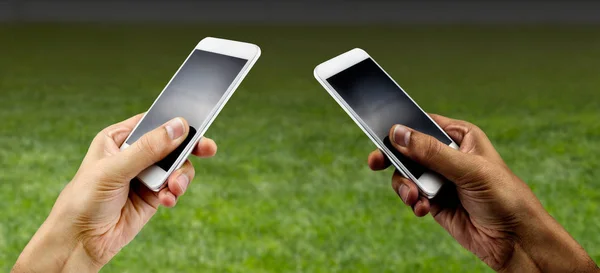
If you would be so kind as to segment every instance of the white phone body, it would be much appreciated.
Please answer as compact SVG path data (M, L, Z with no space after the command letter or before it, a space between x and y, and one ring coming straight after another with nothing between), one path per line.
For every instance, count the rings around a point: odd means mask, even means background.
M180 155L167 171L155 165L153 165L138 174L137 178L150 189L156 192L165 187L167 178L176 170L180 168L211 124L234 92L261 55L261 49L256 45L248 43L210 37L207 37L200 41L179 68L149 109L135 127L132 133L137 129L159 100L185 64L196 50L200 50L248 60L231 83L216 105L212 109L210 113L201 126L197 129L196 133ZM127 142L131 136L131 133L120 149L123 150L130 146Z
M390 161L403 176L413 181L418 187L421 193L428 198L432 198L437 194L444 183L444 178L434 172L428 171L416 178L389 149L384 144L361 118L346 102L328 82L327 79L369 58L394 82L397 86L418 108L423 114L428 117L447 138L451 139L414 101L375 61L362 49L356 48L331 59L317 66L314 71L314 75L317 80L363 131L371 140L390 160ZM457 149L458 145L452 141L448 146Z

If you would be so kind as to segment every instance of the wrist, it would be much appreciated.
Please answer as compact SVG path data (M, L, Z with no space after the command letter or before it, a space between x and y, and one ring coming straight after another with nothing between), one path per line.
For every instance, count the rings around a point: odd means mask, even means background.
M513 251L510 257L501 267L496 269L496 271L501 273L506 272L529 272L533 273L538 272L544 272L539 269L535 263L518 242L515 242L513 246Z
M13 269L13 272L98 272L102 266L92 259L79 239L78 234L72 225L67 224L68 220L64 218L56 219L51 214L32 238L19 257Z
M68 258L64 264L63 271L66 272L99 272L103 265L97 263L89 254L82 243L78 242L74 249L73 248Z
M516 241L515 253L518 247L528 258L527 260L534 264L538 271L545 272L561 272L565 271L574 272L598 272L597 267L593 261L575 239L571 237L567 231L546 211L540 203L532 202L523 208L524 215L522 223L516 229Z

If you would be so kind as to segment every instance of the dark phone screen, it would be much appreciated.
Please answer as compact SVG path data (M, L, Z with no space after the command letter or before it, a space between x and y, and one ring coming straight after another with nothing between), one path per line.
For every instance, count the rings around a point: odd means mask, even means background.
M210 117L211 113L248 61L244 59L200 50L195 50L186 61L145 116L139 125L132 133L127 142L130 146L144 134L160 126L175 117L184 117L190 126L190 133L184 142L174 151L157 165L167 172L195 135Z
M388 136L391 127L396 124L401 124L430 135L448 145L452 142L429 118L371 58L368 58L327 79L327 81L360 118L383 143L416 178L420 177L426 170L424 167L405 157L392 146Z

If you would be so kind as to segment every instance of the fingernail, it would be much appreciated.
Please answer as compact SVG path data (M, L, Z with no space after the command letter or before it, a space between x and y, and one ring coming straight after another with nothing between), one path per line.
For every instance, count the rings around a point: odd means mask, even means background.
M177 201L177 197L172 193L169 191L167 191L166 194L167 195L169 199L173 200L173 205L169 205L169 207L171 207L175 205Z
M410 191L410 187L406 186L405 184L401 184L398 190L398 193L403 202L406 204L408 196L409 196Z
M415 204L413 208L414 209L414 213L417 214L417 210L420 205L422 202L421 200L418 200ZM416 216L421 216L419 215L418 215Z
M176 180L179 185L184 192L187 188L189 184L189 179L186 174L181 174Z
M182 136L184 132L184 125L183 121L179 118L176 118L171 120L167 123L165 127L168 135L173 140L178 138Z
M409 143L411 132L408 128L402 125L396 125L394 128L392 141L398 145L402 146L403 147L407 147Z

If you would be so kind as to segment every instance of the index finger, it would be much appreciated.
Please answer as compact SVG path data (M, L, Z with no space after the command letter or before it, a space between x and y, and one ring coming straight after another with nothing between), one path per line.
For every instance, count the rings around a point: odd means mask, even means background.
M114 140L115 143L119 146L123 145L122 144L129 135L134 128L141 119L145 113L141 113L136 115L118 123L110 126L103 130L107 136Z
M200 141L198 143L194 148L192 152L193 155L200 157L211 157L215 155L217 151L217 146L215 142L211 139L206 137L202 137Z
M141 113L118 123L109 126L104 129L98 133L91 143L90 148L87 155L96 157L100 157L105 156L107 152L110 154L114 154L118 152L120 147L127 138L135 126L140 121L144 114Z
M431 113L427 113L441 128L445 130L445 127L452 125L461 125L466 126L470 125L468 122L461 120L454 119L446 117L441 115Z
M371 152L368 157L368 164L371 169L375 171L387 169L391 164L389 160L381 151L377 149Z

